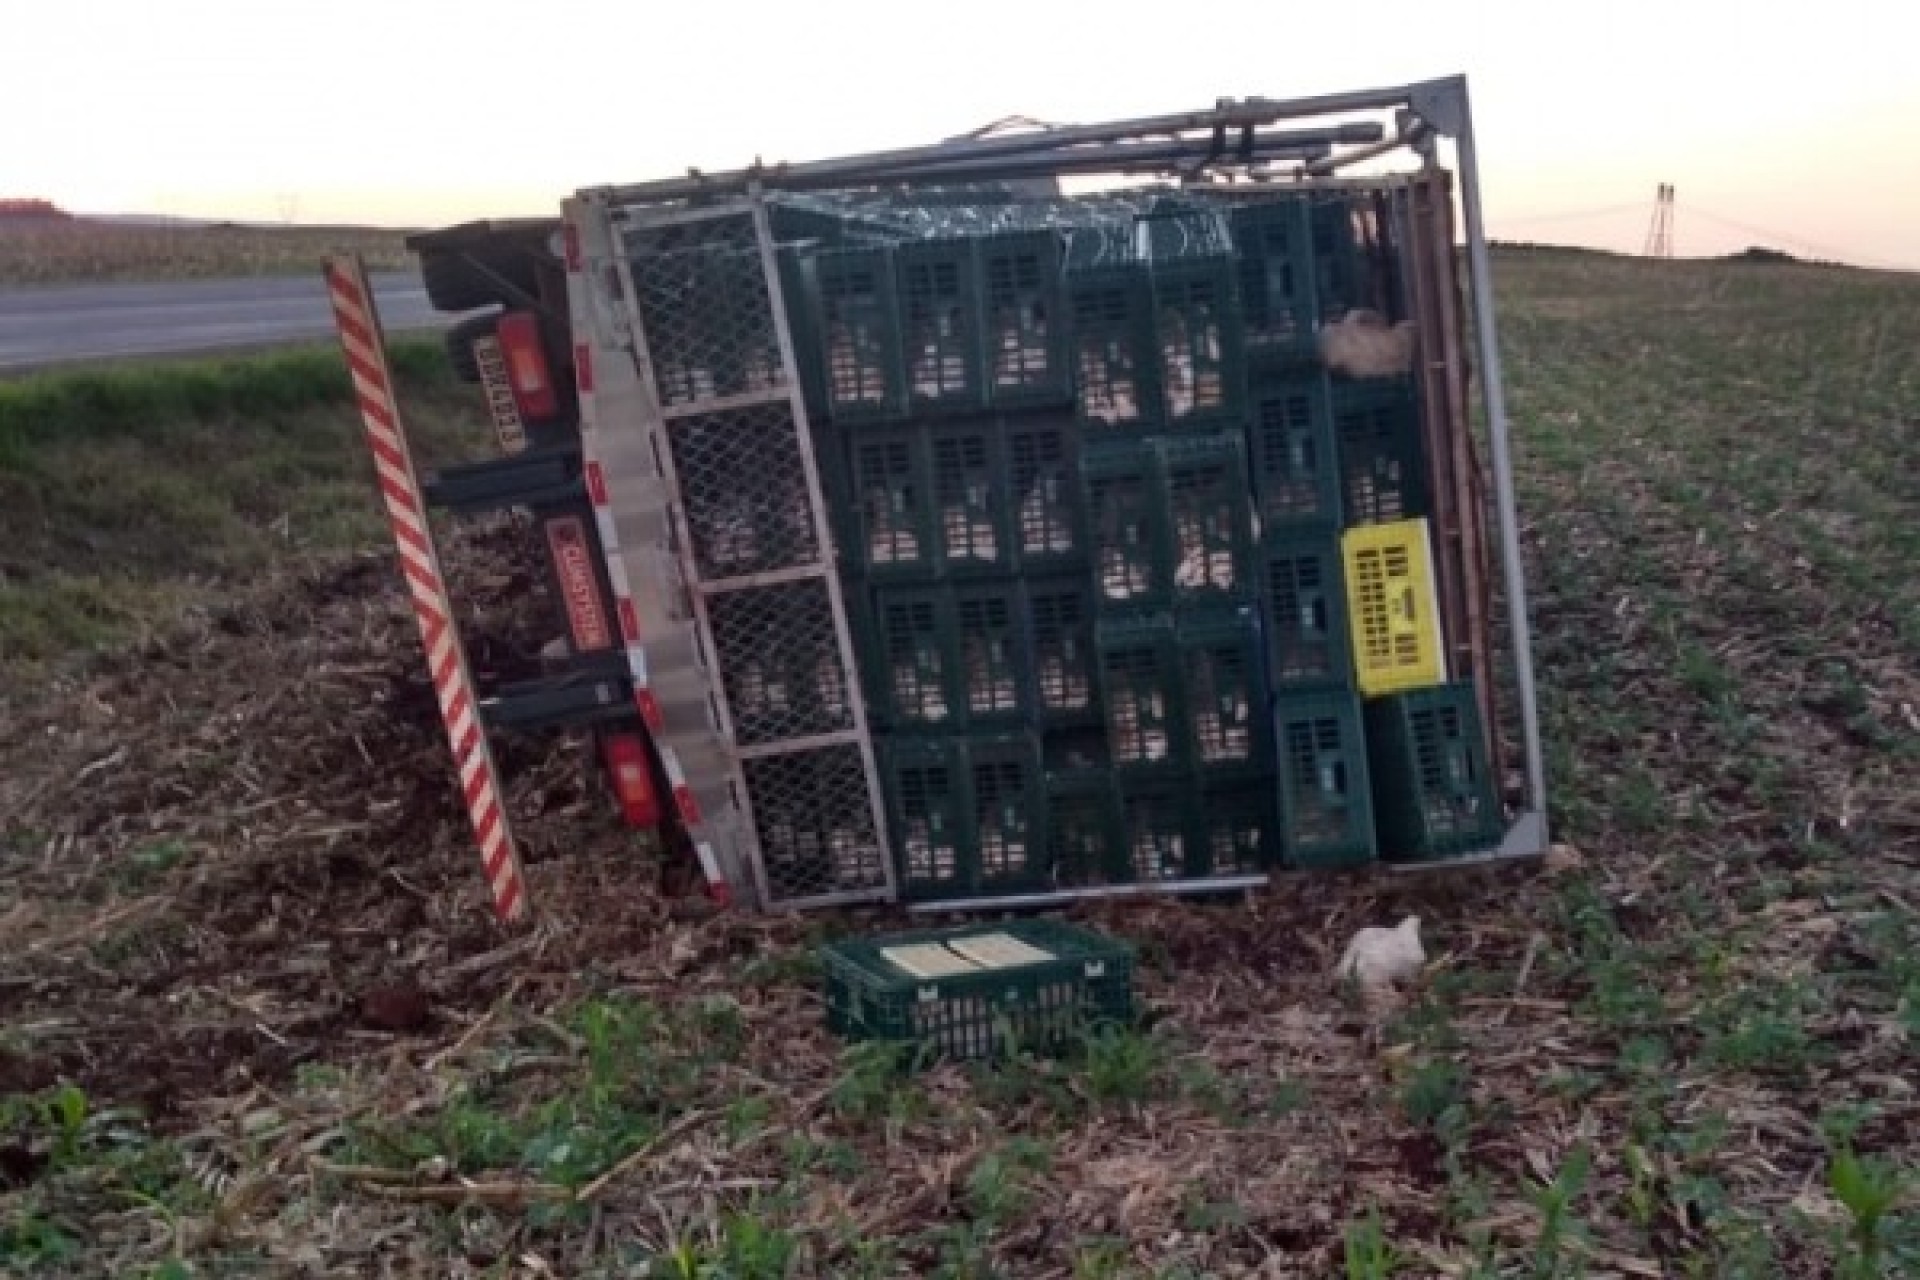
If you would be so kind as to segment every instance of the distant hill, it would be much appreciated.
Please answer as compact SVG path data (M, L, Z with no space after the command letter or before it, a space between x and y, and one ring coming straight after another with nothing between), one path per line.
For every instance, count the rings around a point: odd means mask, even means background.
M30 222L40 223L73 221L73 216L50 201L37 198L0 198L0 219L9 223Z

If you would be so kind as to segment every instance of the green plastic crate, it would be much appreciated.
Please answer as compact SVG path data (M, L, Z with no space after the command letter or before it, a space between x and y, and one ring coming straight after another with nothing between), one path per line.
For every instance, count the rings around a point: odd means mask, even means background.
M1333 415L1339 458L1344 519L1346 526L1381 523L1428 516L1425 464L1414 385L1407 377L1332 382Z
M1248 429L1251 445L1252 480L1263 537L1270 544L1295 538L1306 530L1330 531L1341 526L1339 457L1335 442L1328 380L1323 371L1304 370L1257 373L1251 383Z
M1352 665L1341 555L1335 537L1330 532L1264 551L1262 593L1267 649L1267 676L1275 693L1329 687L1347 688L1352 683Z
M984 408L987 402L980 327L981 313L973 239L950 236L903 242L895 252L894 266L898 289L908 404L912 413Z
M1175 639L1179 665L1179 710L1185 734L1184 757L1202 775L1221 776L1271 768L1271 723L1264 675L1263 644L1256 615L1250 608L1215 608L1185 613L1176 620Z
M1166 564L1165 505L1158 478L1155 453L1149 441L1107 440L1088 444L1081 457L1081 474L1098 601L1105 607L1147 608L1167 597L1169 571Z
M1376 847L1365 742L1358 699L1349 692L1322 692L1291 695L1275 699L1275 725L1283 858L1291 866L1309 868L1355 866L1373 861Z
M1153 289L1148 263L1138 254L1131 222L1075 229L1069 236L1064 283L1072 343L1076 405L1089 433L1135 432L1158 422L1163 401L1159 375L1159 345L1153 313Z
M944 575L1009 574L1014 568L1014 539L1001 427L996 419L984 418L925 429L932 486L936 570Z
M897 882L903 899L921 900L963 896L968 892L969 860L978 851L972 833L966 762L956 739L891 738L884 741L878 754L884 781Z
M1194 819L1200 859L1199 874L1217 877L1263 873L1280 862L1280 833L1277 790L1272 774L1202 781L1198 785Z
M937 575L936 512L926 433L917 428L844 432L850 500L844 520L851 540L847 561L872 580L927 580Z
M963 1059L987 1057L1006 1049L1009 1036L1020 1047L1058 1048L1099 1023L1131 1023L1135 1013L1133 990L1134 951L1129 945L1067 924L1045 920L1026 920L845 941L822 948L827 1026L843 1037L918 1045L928 1054ZM1027 950L1024 963L980 963L963 953L991 961L995 952Z
M813 255L816 312L810 338L817 343L824 404L829 417L838 424L897 421L904 415L907 403L893 256L890 246L868 245L822 250Z
M1079 474L1079 432L1071 414L1058 410L1007 417L1004 438L1014 556L1023 574L1082 568L1087 561L1088 545L1083 495Z
M1382 857L1394 861L1423 861L1480 851L1498 845L1504 833L1505 822L1488 765L1477 696L1470 680L1379 697L1366 702L1365 715L1376 820Z
M1244 445L1239 432L1165 438L1156 443L1165 501L1164 555L1168 598L1177 605L1234 601L1251 597L1254 530Z
M1120 783L1122 829L1129 882L1146 884L1194 878L1205 874L1205 852L1196 834L1194 804L1197 797L1189 778L1183 777L1123 778Z
M986 385L989 403L1003 408L1067 404L1074 398L1062 293L1061 239L1059 232L1050 229L987 234L977 239L977 268L979 273Z
M1048 838L1056 888L1080 888L1127 882L1129 878L1117 791L1103 731L1092 730L1051 734L1046 741L1043 757L1047 780Z
M1312 360L1319 317L1318 276L1312 214L1308 200L1295 194L1280 198L1239 205L1230 214L1238 262L1246 342L1250 361L1257 367L1269 363L1285 366Z
M1112 768L1120 774L1166 773L1186 768L1190 735L1185 731L1180 693L1180 670L1173 619L1165 613L1145 616L1101 619L1095 625L1095 644L1099 659L1102 701Z
M965 704L962 690L959 634L952 591L938 586L913 588L876 588L873 592L871 653L876 670L870 685L880 693L875 720L883 728L950 732L963 726Z
M1229 422L1237 424L1245 409L1246 384L1241 309L1235 261L1225 219L1218 211L1188 208L1153 214L1143 219L1151 255L1151 278L1161 400L1159 419L1174 430L1196 427L1207 429Z
M1243 445L1238 432L1092 443L1083 451L1081 468L1099 599L1103 607L1158 609L1241 600L1252 595L1251 569L1255 540Z
M952 615L957 635L957 689L961 721L970 728L1027 723L1032 713L1032 679L1022 593L1017 582L1008 580L957 586L952 590Z
M1035 712L1041 724L1050 728L1100 723L1098 660L1094 640L1094 606L1092 590L1084 577L1033 578L1025 583L1024 607L1029 633Z
M1038 742L1029 734L969 737L964 743L976 854L972 887L977 893L1006 893L1049 888L1053 877L1047 839L1047 791Z

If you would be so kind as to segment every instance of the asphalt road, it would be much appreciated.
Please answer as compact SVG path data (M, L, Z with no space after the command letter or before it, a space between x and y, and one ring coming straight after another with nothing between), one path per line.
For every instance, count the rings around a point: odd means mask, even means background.
M75 362L178 355L262 347L331 337L335 333L323 283L317 270L308 276L166 282L66 285L0 290L0 374ZM417 276L405 272L375 273L373 283L383 324L389 332L443 326L449 319L432 310Z

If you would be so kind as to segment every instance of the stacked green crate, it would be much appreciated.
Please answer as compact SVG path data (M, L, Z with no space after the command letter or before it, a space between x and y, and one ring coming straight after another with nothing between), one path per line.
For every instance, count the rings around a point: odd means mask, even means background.
M1372 755L1371 771L1382 856L1393 861L1427 861L1486 849L1498 844L1505 826L1486 755L1478 702L1472 682L1465 681L1373 698L1366 706L1367 733Z

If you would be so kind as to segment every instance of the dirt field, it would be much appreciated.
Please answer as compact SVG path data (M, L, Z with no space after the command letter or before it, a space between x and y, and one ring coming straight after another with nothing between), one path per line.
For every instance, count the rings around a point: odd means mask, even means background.
M580 742L504 744L539 920L521 935L490 923L403 594L366 517L292 523L282 557L195 562L191 577L134 554L155 529L55 537L74 559L123 562L150 615L92 632L92 658L10 657L0 712L0 1273L98 1276L1390 1276L1857 1277L1920 1274L1920 587L1920 280L1786 266L1695 265L1528 252L1498 262L1558 829L1582 865L1424 877L1289 877L1233 903L1127 905L1081 915L1138 945L1147 1017L1139 1032L1091 1040L1072 1058L909 1073L825 1034L810 943L890 918L694 919L655 896L652 860L617 828ZM452 553L481 667L521 671L549 632L513 527L468 530ZM1326 977L1352 930L1418 912L1433 963L1400 1008L1363 1009ZM264 497L240 522L278 537ZM15 603L40 588L16 566Z
M80 219L69 221L0 218L0 287L106 280L145 280L309 273L326 253L345 250L361 253L370 269L408 269L415 264L402 245L403 232L368 228L134 225Z

